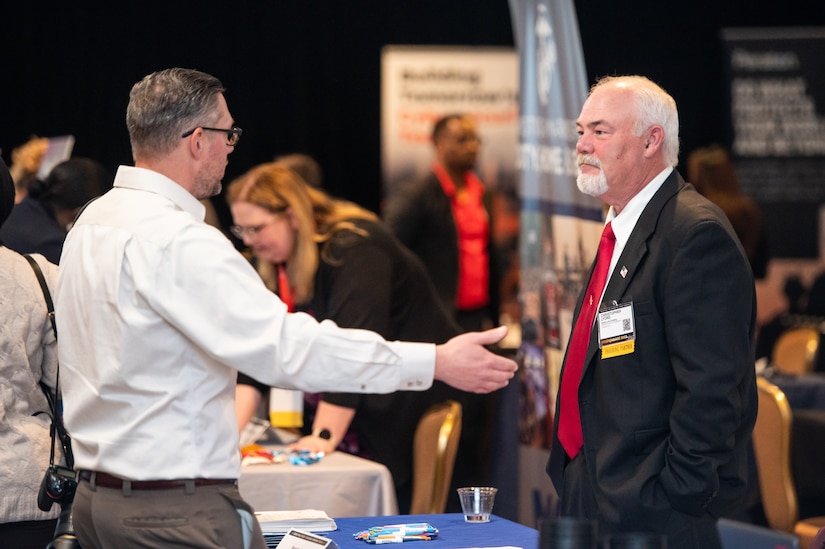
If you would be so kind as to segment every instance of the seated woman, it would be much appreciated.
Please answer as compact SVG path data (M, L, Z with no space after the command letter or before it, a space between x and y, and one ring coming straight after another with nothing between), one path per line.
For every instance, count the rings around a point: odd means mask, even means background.
M329 319L344 327L374 330L387 339L442 343L461 331L441 306L424 267L417 258L395 239L374 214L350 202L335 199L305 183L297 174L276 162L259 165L231 183L227 190L227 198L235 225L231 229L251 250L262 276L294 310L305 311L320 320ZM321 395L309 433L293 446L314 451L333 452L346 437L348 443L355 437L359 454L386 465L393 476L400 513L407 513L412 491L412 444L414 432L422 412L431 405L449 398L461 399L460 392L438 383L426 392L400 392L383 395L327 393ZM251 380L239 379L236 407L240 427L246 424L261 397L261 392ZM278 270L286 273L278 284Z

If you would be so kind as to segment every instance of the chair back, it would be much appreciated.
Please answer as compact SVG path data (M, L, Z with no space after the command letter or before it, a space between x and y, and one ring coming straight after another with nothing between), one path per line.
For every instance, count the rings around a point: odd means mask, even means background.
M798 502L790 465L790 444L792 420L791 409L784 394L779 388L762 377L757 375L758 401L758 412L753 434L753 442L762 502L767 521L771 528L787 532L793 532L798 516Z
M820 333L816 328L808 326L802 326L786 329L778 338L773 349L771 359L773 366L781 373L796 375L812 372L815 366Z
M458 447L462 423L462 408L460 403L449 400L433 406L422 415L414 436L413 463L414 475L410 514L434 514L443 513L445 509Z

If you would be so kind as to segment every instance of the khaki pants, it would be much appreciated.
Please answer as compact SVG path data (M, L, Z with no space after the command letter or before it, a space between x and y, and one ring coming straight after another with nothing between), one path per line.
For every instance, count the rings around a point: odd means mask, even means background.
M236 486L229 484L158 490L129 490L94 486L83 480L78 486L73 505L73 522L80 545L84 549L191 548L210 549L235 549L244 547L244 534L239 510L253 513L251 507L243 501ZM267 549L259 524L253 517L253 529L248 547L255 549Z

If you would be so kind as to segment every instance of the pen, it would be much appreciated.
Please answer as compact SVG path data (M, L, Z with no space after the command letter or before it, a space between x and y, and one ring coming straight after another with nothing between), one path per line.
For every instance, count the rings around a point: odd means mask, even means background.
M374 544L397 543L401 543L405 541L426 540L431 540L429 536L422 534L418 535L409 535L405 536L391 535L381 535L365 540L369 543Z
M430 540L438 535L438 530L427 523L411 523L409 524L397 524L371 527L367 530L360 531L352 535L356 539L363 540L371 544L400 543L405 541Z

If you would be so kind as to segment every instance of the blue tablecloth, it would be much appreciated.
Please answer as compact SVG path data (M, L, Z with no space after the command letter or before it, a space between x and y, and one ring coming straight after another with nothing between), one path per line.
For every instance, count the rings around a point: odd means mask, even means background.
M797 376L783 375L776 374L766 378L780 388L785 393L792 410L825 410L825 374L819 373L811 373Z
M374 517L334 518L338 528L336 531L321 533L325 537L334 540L341 549L367 549L377 547L364 541L353 539L353 534L371 527L406 523L427 522L439 530L438 536L431 541L413 541L400 544L405 549L446 549L514 546L526 549L534 549L538 547L538 531L512 521L493 515L490 522L469 524L464 522L463 515L459 514L414 515Z

